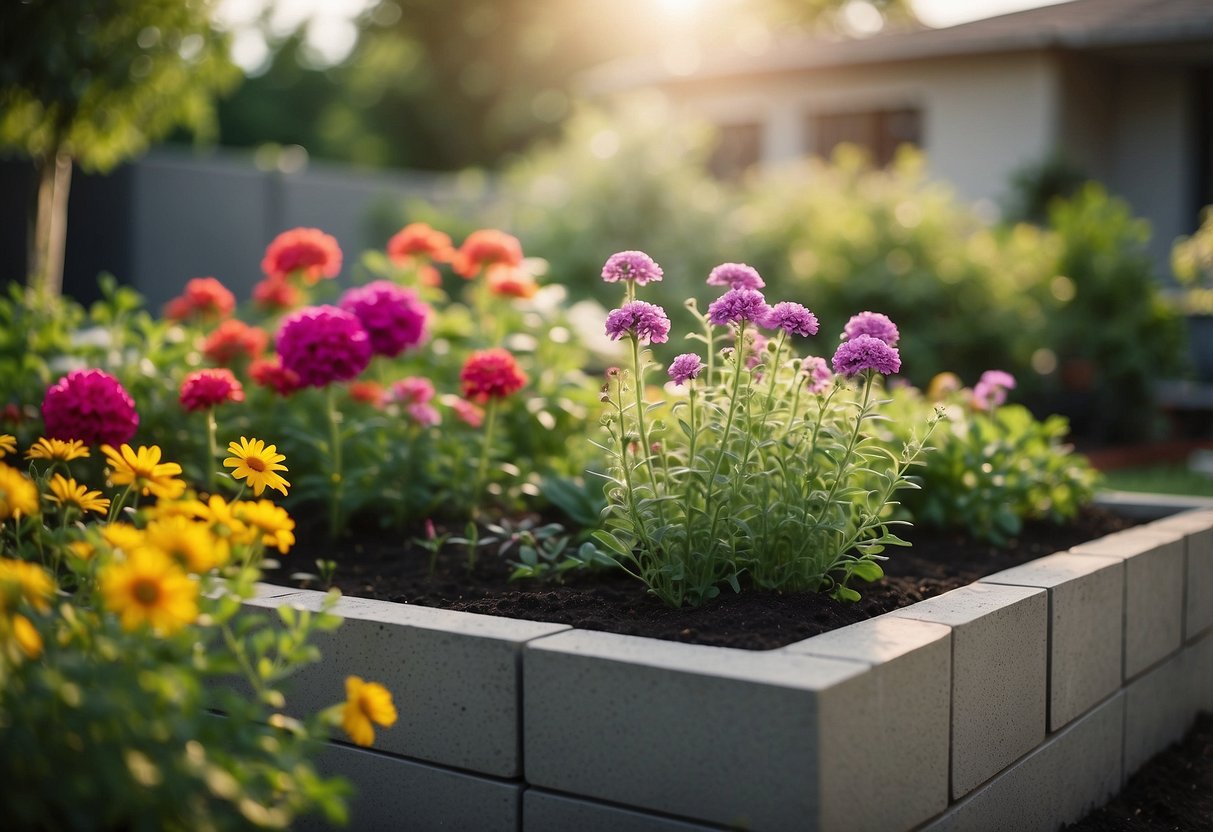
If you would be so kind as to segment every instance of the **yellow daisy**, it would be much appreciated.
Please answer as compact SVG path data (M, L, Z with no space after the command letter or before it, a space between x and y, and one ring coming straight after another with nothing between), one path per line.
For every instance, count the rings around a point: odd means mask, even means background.
M35 660L41 656L43 649L43 641L40 634L29 619L22 615L13 615L10 623L13 637L20 650L29 658Z
M231 442L228 449L232 456L224 460L223 465L234 469L231 473L234 479L247 478L247 483L253 490L254 496L260 496L267 486L277 490L286 496L289 483L275 472L289 470L280 464L286 457L277 453L275 445L266 446L262 440L242 437L240 443Z
M242 503L230 505L220 495L211 495L206 504L198 503L202 511L198 516L210 524L213 532L218 536L238 545L252 543L257 539L258 530L247 525L237 514L237 509Z
M348 676L345 681L347 700L343 708L342 727L351 738L356 745L369 746L374 742L374 731L372 722L390 728L397 720L397 712L392 700L391 694L383 685L373 682L366 682L358 676Z
M56 472L49 482L50 493L47 498L63 507L74 506L79 509L82 513L91 511L101 514L107 512L110 506L110 499L102 498L100 491L89 491L86 486L78 484L74 478L66 478Z
M286 554L296 541L293 532L295 523L286 510L268 500L255 501L242 501L235 506L236 515L246 524L262 534L262 542L268 547L276 547L280 553Z
M15 453L16 449L16 437L8 434L0 434L0 458L10 453Z
M101 528L101 536L111 547L129 553L144 545L144 535L143 531L128 523L122 522L112 522Z
M66 462L81 458L86 458L90 456L90 451L81 440L64 440L43 437L38 439L27 451L25 455L27 459L40 459Z
M206 524L180 516L157 518L148 524L144 532L144 540L147 545L168 555L191 572L202 574L227 562L230 550L226 541L216 539Z
M23 599L43 613L49 609L49 601L55 593L55 584L48 572L37 564L9 558L0 558L0 610L6 606L6 599L18 600Z
M150 548L142 548L134 551L127 560L111 562L100 573L100 587L105 606L118 615L123 628L130 632L147 623L155 632L167 635L196 620L198 616L198 585L163 552Z
M82 560L89 560L95 555L96 551L94 544L86 540L77 540L68 543L68 547L76 556Z
M140 446L137 451L124 442L118 450L109 445L102 445L102 450L111 469L111 480L116 486L133 485L145 496L151 494L160 498L175 499L183 493L186 486L184 482L175 478L182 473L181 466L174 462L161 463L161 449L157 446Z
M35 485L18 470L0 463L0 521L38 513L39 507L38 491Z

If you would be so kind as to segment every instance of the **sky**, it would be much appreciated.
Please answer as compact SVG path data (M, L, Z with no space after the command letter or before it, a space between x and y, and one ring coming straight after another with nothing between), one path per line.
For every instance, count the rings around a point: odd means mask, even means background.
M307 59L318 67L339 64L355 46L358 32L354 20L376 4L376 0L221 0L218 12L219 24L233 32L233 60L246 72L256 72L269 58L270 50L258 21L263 18L271 37L282 37L305 24L304 47ZM1064 0L911 0L915 12L925 24L940 27L1059 2ZM715 5L721 0L652 0L655 12L672 20L687 19ZM862 0L851 0L847 16L857 33L865 30L873 10ZM582 2L609 2L609 0L578 0Z

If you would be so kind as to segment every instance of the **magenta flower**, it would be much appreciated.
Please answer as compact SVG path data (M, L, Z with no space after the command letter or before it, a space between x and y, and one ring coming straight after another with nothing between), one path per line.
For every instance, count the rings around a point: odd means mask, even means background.
M973 389L973 406L980 410L991 410L1005 403L1007 399L1007 391L1017 386L1015 378L1009 373L999 370L988 370L982 374L980 379Z
M370 338L355 315L333 306L325 305L303 308L284 319L277 335L277 350L283 367L297 374L301 386L324 387L336 381L346 381L356 377L367 367L372 356Z
M896 346L899 339L899 332L896 326L886 315L868 311L864 311L852 317L845 326L841 339L850 340L860 335L868 335L883 341L891 347Z
M727 286L732 289L748 289L757 290L765 287L765 282L754 268L746 264L736 263L724 263L713 268L706 281L707 285L716 286Z
M439 412L430 404L423 402L408 404L405 410L412 420L422 427L431 427L440 424L441 420Z
M772 306L762 325L769 329L781 329L790 334L805 336L815 335L819 330L818 320L812 312L802 305L794 302L781 302Z
M139 418L132 398L114 376L97 369L72 371L49 388L45 394L42 409L46 437L64 440L79 440L90 446L106 444L117 446L132 439L139 425Z
M429 379L417 376L412 376L395 381L389 388L389 400L407 405L425 404L431 401L435 395L435 387Z
M345 292L340 301L340 307L356 316L370 338L371 349L375 354L393 357L421 343L425 337L430 308L412 291L385 280L379 280L361 287L352 288Z
M709 320L713 325L721 326L731 323L753 322L760 323L764 321L770 310L762 294L754 289L739 288L728 291L709 306L708 315Z
M187 375L182 383L178 400L185 410L192 412L208 409L229 402L242 402L245 398L242 383L226 368L198 370Z
M604 265L601 274L602 280L609 283L634 280L636 284L642 286L648 283L662 281L663 271L653 259L643 252L630 250L618 252L610 256Z
M818 394L826 391L833 382L833 374L824 358L817 356L807 356L802 363L801 371L807 378L806 382L808 391L813 394Z
M884 375L899 372L901 363L898 350L879 338L865 334L860 334L840 344L833 358L832 364L834 371L849 378L865 370L873 370Z
M632 334L642 343L663 343L667 341L670 328L670 322L662 307L642 301L631 301L618 309L611 311L608 315L605 328L606 334L613 340L618 340L625 334Z
M680 386L689 380L697 378L706 365L702 361L698 355L689 353L679 355L672 361L667 371L670 378L676 386Z

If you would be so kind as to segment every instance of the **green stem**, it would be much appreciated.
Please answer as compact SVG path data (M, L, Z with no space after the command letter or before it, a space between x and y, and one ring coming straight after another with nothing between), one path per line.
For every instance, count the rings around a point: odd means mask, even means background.
M642 371L639 343L639 338L633 333L631 337L634 369L634 386L641 451L649 477L654 499L659 497L659 489L652 458L652 451L645 419L646 404L644 398L644 379ZM658 502L658 514L663 526L665 523L663 503Z
M745 321L741 321L738 327L736 342L739 346L733 353L734 376L726 422L720 439L721 444L711 474L708 479L705 501L705 513L710 512L714 494L716 479L719 474L730 440L730 436L735 417L740 388L741 379L744 368L744 359L740 345L744 344ZM712 515L710 531L706 546L715 547L715 534L719 512Z
M479 519L481 498L487 486L487 477L490 454L496 418L497 402L495 398L490 397L486 405L485 428L483 442L473 489L472 524L474 528L478 528L477 524ZM478 546L473 542L469 549L468 570L474 569Z
M341 528L341 506L343 486L342 463L342 445L340 433L340 415L337 405L337 387L331 384L326 391L327 414L330 431L330 473L332 488L330 495L330 537L337 538Z
M216 463L218 458L217 435L217 426L214 407L209 407L206 412L207 445L208 451L208 459L206 465L207 480L209 493L213 494L217 492Z

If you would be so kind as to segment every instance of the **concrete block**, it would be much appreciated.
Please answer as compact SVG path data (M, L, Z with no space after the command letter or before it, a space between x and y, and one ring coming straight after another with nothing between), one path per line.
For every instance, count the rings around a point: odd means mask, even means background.
M411 832L427 832L431 830L476 830L480 832L517 832L523 784L475 776L347 745L329 743L315 761L318 772L326 776L343 776L353 784L356 793L349 799L350 814L348 830L407 830ZM321 816L301 818L291 828L303 831L334 829Z
M952 662L951 795L960 798L1041 743L1045 736L1048 614L1047 595L1044 589L988 584L974 584L887 614L891 616L949 625L952 629Z
M526 779L531 785L710 823L756 829L857 829L826 817L834 805L823 791L823 782L850 776L847 804L857 804L855 784L866 782L862 770L876 717L874 710L876 680L866 664L778 651L759 652L668 642L600 632L574 630L529 642L524 652L524 752Z
M949 788L951 653L951 628L941 624L881 616L787 646L785 652L867 663L874 686L870 722L850 738L856 754L862 756L855 771L842 771L827 765L823 772L823 818L828 826L851 829L907 829L935 815L947 807ZM854 784L858 775L861 782L882 783L880 800L854 800ZM831 760L828 749L822 750L824 760Z
M1119 689L1122 682L1124 593L1124 562L1120 559L1059 553L982 578L983 583L1039 587L1047 590L1049 604L1048 731L1056 731Z
M1186 540L1185 555L1184 641L1190 641L1213 627L1213 510L1185 512L1153 523L1148 528L1169 531L1184 532Z
M564 625L519 620L348 597L342 597L333 611L346 621L333 633L318 634L314 640L324 657L319 664L306 667L294 676L287 692L288 710L293 714L310 713L345 699L344 680L349 674L382 683L392 692L400 717L394 728L378 732L376 748L419 759L501 777L513 777L521 774L520 746L521 648L528 640L570 629ZM291 595L251 600L248 605L275 608L283 604L317 610L325 596L318 592L299 592Z
M1132 679L1180 648L1183 636L1184 584L1185 580L1185 537L1182 532L1141 526L1074 547L1071 553L1120 558L1125 563L1124 680Z
M1184 654L1176 655L1129 683L1125 688L1126 708L1124 748L1124 775L1126 780L1152 757L1183 737L1194 718L1191 692L1185 672Z
M523 815L522 828L528 832L625 832L713 832L721 827L707 826L680 819L638 811L633 809L556 794L530 787L523 793Z
M922 828L921 832L1053 832L1063 824L1077 821L1118 792L1122 782L1121 753L1124 719L1124 696L1118 693L1049 738L1045 743L955 805L935 821Z
M1203 712L1213 713L1213 632L1187 645L1183 653L1184 659L1184 671L1190 710L1195 714Z

